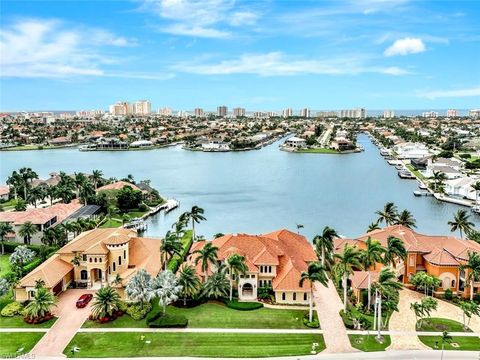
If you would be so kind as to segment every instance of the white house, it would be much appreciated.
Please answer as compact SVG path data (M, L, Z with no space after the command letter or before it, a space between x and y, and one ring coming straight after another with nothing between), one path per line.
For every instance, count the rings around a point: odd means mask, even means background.
M393 146L393 150L398 154L398 159L417 159L422 158L430 154L429 150L426 145L419 143L404 143Z
M466 198L472 200L476 200L476 191L471 187L479 180L474 178L468 177L462 177L454 179L445 181L445 191L447 195L455 197Z
M213 139L205 143L202 143L202 149L205 151L228 151L230 150L230 146L226 143L219 139Z
M298 137L293 136L293 137L290 138L286 140L283 146L287 148L296 149L305 148L306 146L306 140Z

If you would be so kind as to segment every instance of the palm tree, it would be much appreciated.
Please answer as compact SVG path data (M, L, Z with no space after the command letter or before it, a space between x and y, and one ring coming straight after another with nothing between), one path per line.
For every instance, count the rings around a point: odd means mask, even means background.
M49 198L50 202L50 206L54 205L53 204L53 200L57 197L58 190L56 185L52 185L48 187L47 186L46 192L46 196Z
M91 178L92 181L95 189L97 189L98 185L98 184L102 179L103 174L101 170L93 170Z
M396 268L396 258L405 259L407 252L405 248L404 244L402 240L398 238L390 235L387 239L387 245L385 249L384 258L384 264L391 264L393 268Z
M397 221L396 219L396 224L406 226L404 227L411 228L415 228L416 226L416 221L411 212L407 210L403 210L398 216Z
M204 273L204 280L207 281L208 279L208 272L209 264L216 265L217 261L217 254L219 249L210 242L208 241L202 249L196 250L193 253L198 255L195 260L195 266L201 261L201 268Z
M86 181L80 186L79 190L78 195L83 201L85 206L88 204L88 200L95 196L95 190L92 184Z
M370 224L369 225L367 229L367 233L369 233L373 231L381 229L380 228L378 220L377 222L373 222Z
M149 273L144 269L140 269L128 282L125 288L125 292L129 299L140 303L142 307L150 301L152 292L151 289L151 277Z
M207 219L202 215L204 214L204 210L196 205L192 207L190 212L186 212L179 218L183 221L189 222L187 221L190 220L192 221L192 238L194 242L195 240L195 223L200 223L200 221L203 221Z
M201 284L200 280L196 274L195 270L192 266L188 265L183 265L180 269L178 276L178 282L180 286L182 286L181 294L184 300L184 306L186 306L187 297L192 297L198 294L201 288Z
M92 317L95 319L99 319L103 318L110 317L119 309L120 301L120 297L118 293L112 287L108 286L99 289L94 297L94 301L92 305Z
M4 243L6 235L7 235L14 232L14 230L11 224L12 223L4 222L0 222L0 232L1 252L2 256L4 253Z
M46 195L44 190L41 186L37 186L37 187L32 188L27 196L28 197L27 201L31 204L34 205L35 208L37 208L37 202L44 199Z
M28 221L21 225L21 226L19 230L19 235L23 237L24 237L26 245L31 243L31 237L37 233L38 231L37 227L32 223L32 222Z
M83 173L79 172L80 173L74 173L74 180L76 191L77 198L79 197L81 188L82 188L87 181L87 179L85 175Z
M43 319L46 315L50 314L52 307L56 305L57 300L55 296L49 291L43 287L39 287L36 291L34 297L24 309L24 313L27 319L31 320L36 319Z
M338 261L335 265L342 277L342 283L344 294L343 298L344 304L344 310L346 310L347 304L347 281L349 276L353 273L353 269L356 268L360 269L362 267L361 260L361 254L357 248L353 246L346 244L341 254L335 254L334 256Z
M35 179L39 179L37 173L30 168L24 167L19 170L19 175L21 176L23 183L24 200L27 201L27 189L30 185L31 180Z
M313 262L308 265L307 271L303 271L301 274L299 284L301 288L304 282L308 281L310 286L309 307L309 322L313 322L313 286L315 282L319 282L326 287L328 286L328 279L326 273L326 268L321 263Z
M371 273L369 270L371 266L375 267L376 264L384 261L382 255L384 254L385 250L378 241L372 240L369 236L365 243L367 248L360 252L364 270L368 272L368 301L367 308L370 309L371 305Z
M23 182L23 178L22 177L17 171L13 171L11 176L7 179L6 184L10 186L11 190L13 188L14 198L16 201L18 197L18 191L22 186Z
M204 287L202 292L205 297L212 299L218 299L227 296L229 287L229 282L226 276L224 271L215 271L209 279L205 282Z
M447 178L446 174L440 171L433 171L433 176L430 178L433 180L434 184L434 191L437 192L437 188L440 187L440 191L442 189L443 185L443 183Z
M386 203L383 209L376 212L376 214L380 216L379 217L376 223L380 223L385 222L386 225L389 226L394 224L397 218L398 214L397 208L393 202L389 202L387 203Z
M444 347L446 343L450 343L454 340L453 339L449 334L447 331L443 331L441 338L442 345L441 360L443 360L444 348Z
M167 270L167 266L168 262L167 260L167 256L168 254L170 260L175 254L180 255L181 255L183 247L176 234L168 230L161 245L161 250L165 254L164 263L164 269Z
M473 286L475 281L480 281L480 254L472 251L473 252L468 252L468 259L466 263L460 266L461 271L468 270L468 275L467 273L466 279L470 284L470 300L473 300L474 287Z
M323 230L322 235L316 235L313 240L316 249L317 255L319 255L322 266L326 266L325 265L326 252L332 252L334 244L333 243L334 238L338 236L337 232L333 229L327 226Z
M123 280L123 279L120 274L117 273L113 281L112 280L112 285L116 285L117 286L122 284Z
M449 223L447 224L451 226L451 231L453 232L457 230L459 230L461 238L463 239L463 233L469 233L473 228L475 226L473 222L469 221L470 217L471 216L467 214L466 210L458 210L454 215L454 220L452 221L447 222Z
M234 254L227 258L226 263L229 270L230 291L229 296L230 302L233 296L233 280L241 274L245 275L244 274L249 270L245 262L245 257L238 254Z

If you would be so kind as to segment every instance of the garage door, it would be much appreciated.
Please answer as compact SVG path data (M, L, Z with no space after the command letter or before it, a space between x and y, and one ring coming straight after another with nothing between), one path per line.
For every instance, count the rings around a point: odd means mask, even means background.
M53 291L54 295L57 295L62 292L62 290L63 280L58 283L58 284L54 286Z

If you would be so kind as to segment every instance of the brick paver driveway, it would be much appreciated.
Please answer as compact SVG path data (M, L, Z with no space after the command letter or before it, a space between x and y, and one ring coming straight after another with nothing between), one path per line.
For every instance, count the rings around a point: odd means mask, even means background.
M411 303L420 301L424 297L423 294L407 289L400 290L399 312L394 312L391 317L389 324L389 330L411 332L415 332L416 319L414 313L410 308ZM387 350L401 350L426 349L427 347L421 343L417 336L411 335L391 335L391 345ZM438 306L437 310L432 312L431 316L450 319L462 323L462 312L459 307L442 300L438 299ZM475 332L480 333L480 318L476 317L472 317L470 324L470 328Z
M55 323L35 346L30 353L36 357L49 356L62 356L63 351L78 330L90 314L90 305L82 309L77 309L75 305L76 301L82 294L89 293L94 293L94 291L77 289L70 289L60 295L59 300L54 312L58 319ZM94 301L92 300L89 305Z
M344 324L338 312L343 308L343 304L334 286L333 282L330 279L327 287L317 283L314 288L314 294L315 308L317 312L326 345L326 349L325 352L335 353L344 352L353 352L358 351L351 346Z

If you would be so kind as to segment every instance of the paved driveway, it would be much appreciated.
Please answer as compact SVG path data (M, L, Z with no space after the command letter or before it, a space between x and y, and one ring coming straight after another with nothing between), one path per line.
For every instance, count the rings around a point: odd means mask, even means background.
M36 357L49 356L62 356L63 351L90 314L90 305L82 309L77 309L75 305L77 299L84 293L93 293L95 291L78 289L70 289L60 295L59 300L54 312L58 319L55 323L29 353ZM94 301L92 300L89 305Z
M314 294L315 308L317 312L326 345L326 349L325 352L333 353L346 352L354 352L358 351L351 346L344 324L338 312L343 308L343 304L334 286L333 282L329 280L328 288L322 285L317 283L314 288Z

